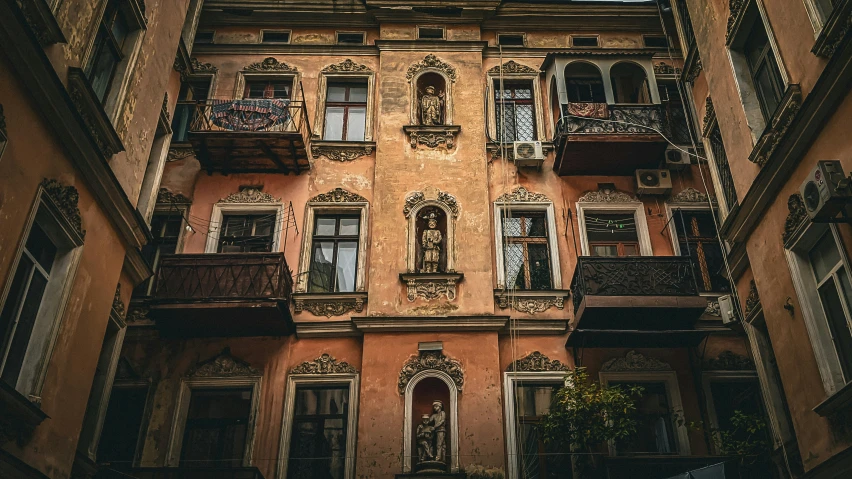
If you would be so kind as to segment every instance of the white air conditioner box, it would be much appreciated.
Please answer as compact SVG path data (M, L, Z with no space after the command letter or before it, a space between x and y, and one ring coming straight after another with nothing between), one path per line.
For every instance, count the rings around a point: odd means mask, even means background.
M543 163L544 157L543 149L541 141L515 141L513 144L513 155L514 161L517 166L532 166L539 167Z
M837 160L823 160L818 162L816 166L801 185L800 190L808 216L815 222L826 221L835 217L847 203L851 199L849 181L844 173L841 163Z
M670 171L666 169L640 169L636 170L637 192L640 195L664 195L669 193L672 188L672 184Z
M691 154L695 153L693 148L689 147L684 147L678 148L670 145L665 152L665 167L670 170L680 171L688 167L691 163Z
M723 325L729 326L737 323L739 319L732 296L730 295L719 296L717 299L722 320Z

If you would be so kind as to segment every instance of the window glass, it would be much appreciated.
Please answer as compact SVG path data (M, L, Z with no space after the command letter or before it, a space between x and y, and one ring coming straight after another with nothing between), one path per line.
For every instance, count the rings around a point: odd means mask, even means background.
M205 467L226 468L241 467L245 450L251 406L252 392L250 388L235 388L233 389L196 389L192 390L184 432L183 445L181 451L181 467Z
M309 292L350 292L355 291L357 275L359 228L360 218L347 216L316 216L309 276Z
M783 83L779 69L764 26L760 17L758 16L745 43L744 51L764 118L768 122L773 115L783 95Z
M324 139L332 141L364 141L366 129L367 95L367 86L365 82L351 82L347 83L330 83L327 89Z
M267 213L256 215L223 215L222 228L219 240L219 252L227 253L248 252L267 252L272 251L274 233L275 231L276 213Z
M150 278L137 286L134 292L134 296L147 296L152 293L151 289L158 266L162 255L175 254L178 242L180 238L182 222L183 218L181 214L175 211L166 213L155 213L151 221L151 230L153 238L150 242L143 246L141 252L143 257L152 268L155 274Z
M544 441L541 423L544 415L548 413L561 384L555 383L538 383L520 382L515 389L516 412L518 416L517 435L516 442L518 449L516 456L519 464L519 477L523 479L566 479L571 478L571 468L570 455L565 454L553 444L549 444Z
M366 115L366 107L354 107L349 109L348 113L347 136L346 141L363 141L365 137Z
M673 424L674 416L669 402L666 384L662 382L650 382L634 383L626 381L609 382L613 385L622 385L627 388L634 386L639 386L643 388L643 394L636 403L638 425L636 434L618 446L618 453L647 453L670 454L677 453L677 445Z
M111 468L122 469L132 467L142 426L148 391L147 385L140 387L114 387L111 393L97 452L97 464L109 463Z
M498 140L505 142L522 141L532 141L536 139L535 114L532 96L532 86L530 81L504 81L501 88L500 80L495 80L494 86L495 90L495 113L497 121L497 132Z
M739 430L733 424L731 419L737 411L749 415L755 415L761 418L765 416L763 409L760 388L756 377L754 380L744 380L736 381L719 379L710 381L710 389L718 428L723 431L731 431L738 430L739 434L733 439L744 441L749 439L747 432Z
M252 99L290 99L291 82L287 81L251 81L246 83L245 92L244 97Z
M345 475L345 468L349 391L348 387L298 387L296 393L287 475L288 479L313 479L317 478L336 479L343 479Z
M519 212L504 210L505 214L511 214L511 217L503 217L503 234L505 239L504 250L506 274L506 287L522 290L547 290L552 288L551 261L550 261L546 222L546 216L544 212Z

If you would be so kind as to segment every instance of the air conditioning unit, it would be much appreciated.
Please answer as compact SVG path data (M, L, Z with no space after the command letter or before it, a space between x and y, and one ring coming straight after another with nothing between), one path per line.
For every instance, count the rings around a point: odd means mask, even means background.
M839 160L823 160L818 162L816 166L800 186L800 192L804 200L805 208L810 219L816 222L829 221L841 211L852 197L850 193L850 183L845 174Z
M515 164L520 167L527 166L532 166L539 167L543 163L544 155L541 141L515 141L513 144L513 156Z
M665 169L640 169L636 171L636 178L638 187L636 192L640 195L661 195L668 194L672 188L671 175L669 170Z
M673 146L669 146L665 153L665 167L670 170L680 171L688 167L691 163L691 154L695 154L694 148L686 147L677 148Z
M737 313L733 299L731 295L725 295L717 298L722 321L723 325L731 326L739 322L739 317Z

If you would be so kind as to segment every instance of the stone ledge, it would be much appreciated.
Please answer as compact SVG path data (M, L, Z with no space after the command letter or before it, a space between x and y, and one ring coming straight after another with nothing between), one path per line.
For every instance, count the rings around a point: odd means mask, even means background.
M431 148L436 148L442 145L448 149L452 149L455 143L455 139L462 127L458 125L441 125L437 126L415 125L408 125L403 127L404 132L408 135L411 148L416 149L418 144Z
M312 140L311 145L311 154L315 157L322 156L334 161L341 161L339 162L351 161L363 156L370 156L375 150L375 142L369 141L334 141Z
M543 312L553 307L561 310L564 309L564 300L571 294L569 290L516 291L510 293L501 289L495 289L494 294L498 306L502 309L511 308L518 312L534 314Z
M49 417L35 404L3 381L0 381L0 408L3 412L0 416L0 446L9 441L15 440L20 447L26 444L37 426Z
M363 312L367 299L367 292L355 292L353 293L293 293L292 297L294 304L294 312L299 313L306 311L311 313L315 316L323 316L327 317L344 315L349 312Z

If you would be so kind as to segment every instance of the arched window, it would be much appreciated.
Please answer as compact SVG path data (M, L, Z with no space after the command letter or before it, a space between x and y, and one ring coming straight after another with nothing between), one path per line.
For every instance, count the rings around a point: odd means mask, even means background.
M615 65L611 68L610 72L614 98L616 103L646 104L651 103L651 99L645 70L640 66L634 63L627 62L623 62Z
M565 67L565 77L568 101L572 103L606 103L606 99L604 86L601 74L598 68L592 64L585 62L572 62Z

